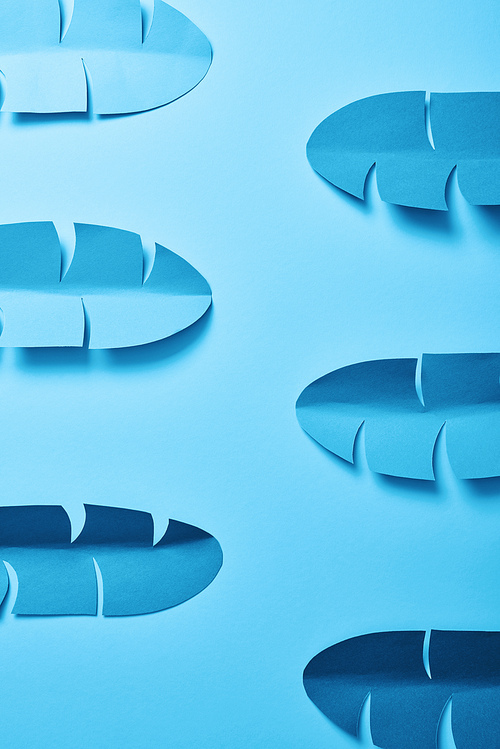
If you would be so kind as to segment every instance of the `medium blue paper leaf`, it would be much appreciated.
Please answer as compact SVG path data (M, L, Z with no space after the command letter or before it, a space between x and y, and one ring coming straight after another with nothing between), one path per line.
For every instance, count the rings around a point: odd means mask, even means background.
M492 749L499 746L498 722L500 713L500 632L431 631L429 646L430 678L424 665L425 632L407 631L368 634L341 642L321 652L310 661L304 672L304 686L309 697L326 716L346 732L357 737L361 709L367 696L371 694L370 717L372 738L375 745L384 749L436 749L438 728L445 705L452 699L452 732L457 749Z
M500 354L423 354L421 378L422 403L417 390L417 359L398 359L367 361L338 369L315 381L302 392L296 404L297 417L303 429L328 450L352 463L355 439L361 424L365 422L365 446L368 465L374 471L389 475L418 479L434 479L433 458L435 442L440 431L446 423L446 444L449 460L456 475L462 479L484 478L500 475Z
M5 78L5 98L2 109L14 112L86 112L91 98L93 111L98 114L117 114L143 111L166 104L183 95L196 86L205 75L211 63L211 46L204 34L187 18L161 0L155 0L152 24L144 42L140 0L74 0L73 14L64 38L60 41L61 18L58 0L18 0L14 3L3 3L0 8L0 68Z
M97 611L97 587L94 559L101 571L103 582L103 615L108 616L125 616L156 612L175 606L198 594L212 582L222 565L222 551L217 540L201 529L171 519L162 539L153 546L153 518L149 513L119 508L85 505L86 521L83 530L75 541L71 542L71 527L68 515L61 506L36 506L0 507L0 558L12 565L18 576L19 587L13 613L21 615L95 615ZM0 585L0 600L5 597L9 585L4 566Z
M500 92L431 94L429 108L429 124L433 140L432 146L427 133L425 91L413 91L377 95L351 103L325 119L314 131L307 145L307 154L312 167L335 186L362 199L367 175L374 163L380 197L387 202L413 207L446 210L445 190L447 181L453 169L457 167L459 187L466 200L473 205L495 205L500 203Z
M151 273L143 284L143 249L139 235L110 227L76 224L76 247L70 267L61 281L61 246L54 226L50 221L7 225L0 225L0 308L3 314L3 329L0 335L0 347L82 346L87 328L90 349L115 348L140 345L168 337L191 325L203 315L211 304L211 291L207 282L189 263L160 245L156 245L156 255Z

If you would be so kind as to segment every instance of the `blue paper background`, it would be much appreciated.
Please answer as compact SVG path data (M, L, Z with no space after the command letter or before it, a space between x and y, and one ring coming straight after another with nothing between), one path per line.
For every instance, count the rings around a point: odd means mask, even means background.
M163 108L135 116L87 120L81 116L40 117L0 115L1 182L0 222L51 220L69 237L73 220L130 229L177 252L195 266L213 286L214 308L200 323L167 341L125 351L0 351L1 402L0 471L3 504L63 504L81 528L84 501L152 511L161 537L170 516L215 534L226 556L220 575L203 593L174 610L130 619L0 617L1 744L8 747L230 749L346 749L356 745L325 719L302 690L302 670L313 655L339 640L367 632L400 629L500 629L499 535L500 481L462 482L455 479L441 449L437 484L385 479L367 470L362 449L355 469L326 452L302 432L295 418L294 401L306 384L337 367L367 359L416 356L422 352L499 351L500 210L469 207L452 181L449 214L429 213L382 204L372 181L364 204L340 193L314 174L305 157L306 140L320 120L349 101L386 91L423 89L437 91L498 90L498 3L488 0L407 3L315 0L305 3L183 0L176 6L203 30L214 47L214 63L205 80L188 95Z

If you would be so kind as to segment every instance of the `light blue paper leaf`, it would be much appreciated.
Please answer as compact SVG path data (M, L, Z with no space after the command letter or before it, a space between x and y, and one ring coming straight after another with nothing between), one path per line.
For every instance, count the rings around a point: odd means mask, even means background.
M352 463L355 439L361 424L365 422L365 446L368 465L374 471L388 475L418 479L434 479L433 454L437 436L446 423L446 448L451 465L457 477L467 479L500 476L500 353L485 354L423 354L421 378L422 403L417 390L417 359L398 359L367 361L338 369L315 381L302 392L296 404L297 417L303 429L328 450Z
M384 749L436 749L438 728L446 706L451 697L451 729L457 749L491 749L498 746L498 721L500 706L500 632L432 631L428 642L424 632L413 631L399 632L393 631L368 634L341 642L323 651L312 659L304 671L304 686L309 697L328 718L345 731L354 736L358 735L360 713L366 699L370 694L370 719L373 744ZM425 667L426 644L430 676Z
M359 198L363 199L366 176L375 163L379 195L384 201L411 207L446 210L445 189L448 178L456 165L459 187L466 200L473 205L500 205L500 92L430 94L429 125L433 141L432 146L427 133L425 91L413 91L377 95L351 103L325 119L314 131L307 145L307 156L313 168L335 186Z
M19 0L0 5L0 68L5 78L5 98L2 107L5 111L43 113L70 112L86 112L88 108L88 86L91 82L92 109L97 114L117 114L143 111L166 104L183 95L196 86L205 75L211 63L212 53L210 44L202 32L183 15L161 0L155 0L152 24L147 37L142 41L143 33L140 0L75 0L72 17L64 39L60 40L61 16L58 0Z
M154 264L148 279L143 283L143 249L139 235L115 228L75 223L76 245L71 265L61 281L61 247L55 227L50 221L0 225L0 308L3 314L3 329L0 335L0 347L83 346L86 327L91 349L114 348L140 345L165 338L191 325L202 316L211 304L211 292L208 283L191 265L172 252L157 244Z
M12 565L17 574L19 587L13 613L21 615L97 615L97 587L94 559L101 571L103 582L103 615L108 616L125 616L156 612L175 606L198 594L212 582L222 565L222 551L216 539L199 528L171 520L164 537L153 546L153 518L149 513L119 508L85 505L86 522L78 538L71 543L71 529L69 517L61 506L36 506L0 507L0 558ZM8 578L3 565L0 583L0 601L8 591Z

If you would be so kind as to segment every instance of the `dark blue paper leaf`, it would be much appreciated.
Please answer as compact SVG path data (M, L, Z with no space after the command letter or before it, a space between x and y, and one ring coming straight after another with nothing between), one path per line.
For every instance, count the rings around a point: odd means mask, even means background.
M457 749L493 749L500 745L498 725L500 714L500 632L431 631L429 652L430 678L424 666L424 632L388 632L368 634L341 642L323 651L312 659L304 671L304 686L309 697L326 716L346 732L357 736L360 711L367 696L371 695L370 723L374 745L386 749L435 749L438 727L445 705L452 699L452 731Z
M97 611L97 585L94 559L100 570L103 581L103 615L108 616L124 616L151 613L175 606L198 594L213 581L222 564L222 551L217 540L201 529L171 519L164 537L153 546L153 518L149 513L119 508L85 505L86 521L83 530L75 541L71 542L71 529L69 517L61 506L36 506L0 507L0 558L12 565L18 576L19 587L13 613L21 615L95 615ZM0 582L0 601L8 591L8 578L4 566Z

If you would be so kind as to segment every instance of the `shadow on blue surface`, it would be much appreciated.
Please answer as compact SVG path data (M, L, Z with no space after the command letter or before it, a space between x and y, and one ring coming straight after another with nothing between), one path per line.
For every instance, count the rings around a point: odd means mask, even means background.
M479 498L491 498L500 499L500 477L490 477L492 478L474 479L465 480L466 486L470 493L472 495Z
M396 491L394 492L425 496L431 498L444 499L446 492L439 486L437 481L396 477L383 474L374 473L373 475L376 483L380 485L382 489Z
M103 353L105 357L105 366L111 369L151 366L165 362L181 356L195 345L203 340L208 333L212 318L212 305L201 318L189 327L178 333L162 340L139 346L102 350L90 350L86 348L53 347L39 348L24 348L16 350L17 363L20 368L26 370L40 369L45 368L81 370L89 370L95 367L103 368ZM0 350L0 362L2 353Z
M500 206L496 205L489 206L474 206L474 210L477 211L477 215L488 229L497 233L500 229Z
M13 113L13 123L18 126L41 125L47 125L55 123L79 122L90 121L94 118L92 112L88 111L86 112L73 112L39 113Z

